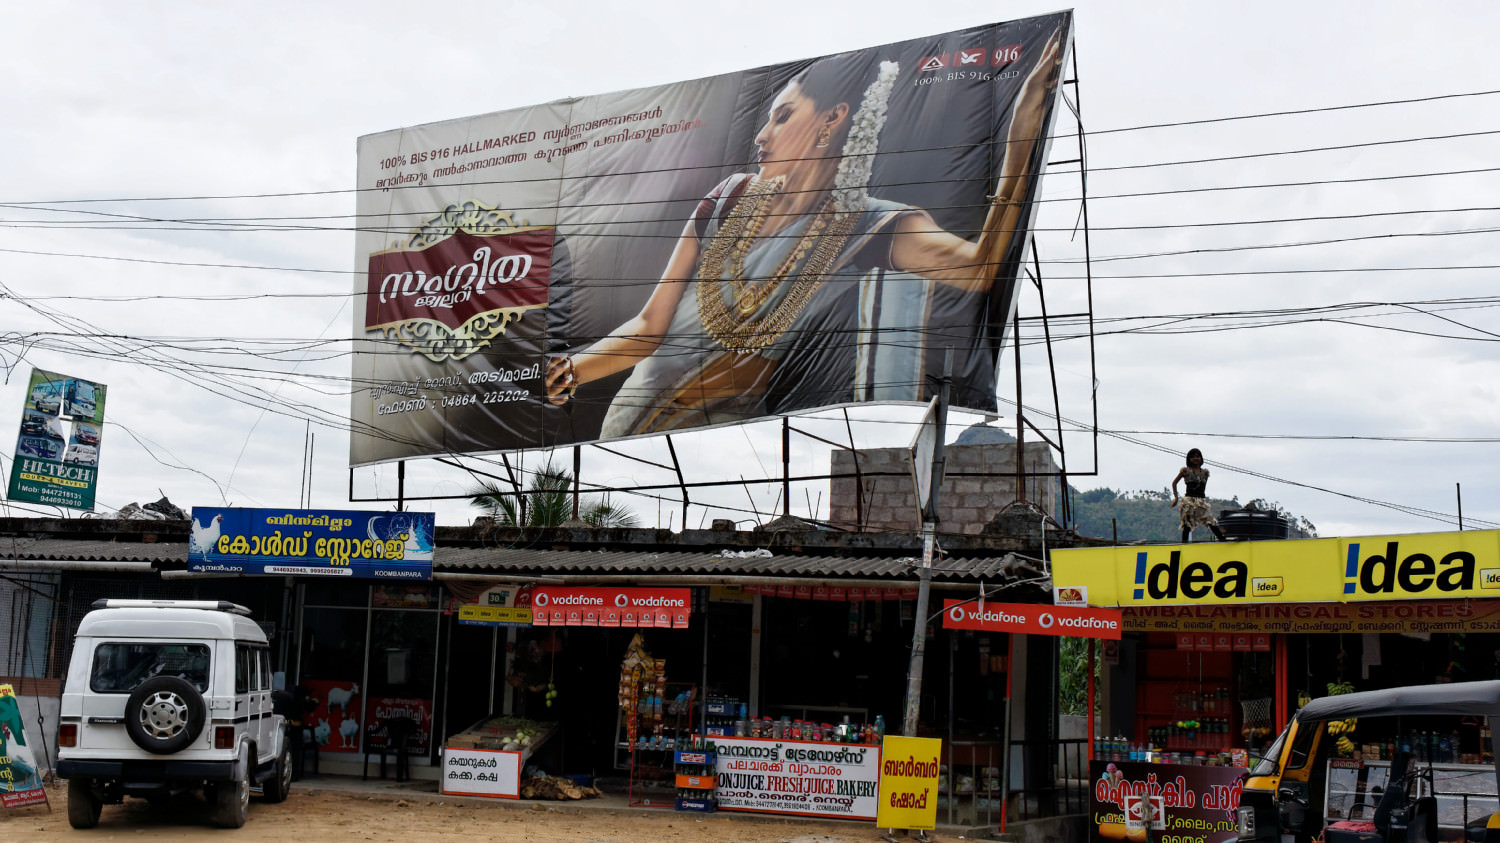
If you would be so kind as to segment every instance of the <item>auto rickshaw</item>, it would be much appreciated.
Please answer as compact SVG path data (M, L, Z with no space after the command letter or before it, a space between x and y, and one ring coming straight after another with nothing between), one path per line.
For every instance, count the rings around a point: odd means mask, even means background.
M1492 718L1500 715L1500 680L1411 686L1330 696L1311 701L1298 712L1257 763L1247 771L1238 809L1238 830L1240 843L1321 840L1325 843L1435 843L1439 840L1437 803L1432 794L1432 760L1420 760L1411 747L1399 747L1390 756L1390 771L1383 787L1374 788L1342 818L1325 826L1324 793L1331 759L1346 754L1350 743L1341 748L1339 738L1355 719L1374 718ZM1463 837L1478 843L1500 843L1500 812L1468 820ZM1500 760L1496 758L1494 773L1496 787L1500 789Z

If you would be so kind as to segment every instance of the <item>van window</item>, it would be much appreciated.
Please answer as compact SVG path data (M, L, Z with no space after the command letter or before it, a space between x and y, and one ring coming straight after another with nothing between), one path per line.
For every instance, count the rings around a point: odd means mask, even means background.
M155 676L175 676L189 682L201 693L207 691L209 674L209 648L202 644L172 643L122 643L106 642L96 647L90 678L90 689L97 693L130 693L144 681Z
M259 689L263 691L271 690L271 686L272 672L270 668L270 663L269 650L263 648L256 650L259 665L260 681Z
M251 667L249 649L237 644L235 659L235 690L237 694L247 693L250 687Z

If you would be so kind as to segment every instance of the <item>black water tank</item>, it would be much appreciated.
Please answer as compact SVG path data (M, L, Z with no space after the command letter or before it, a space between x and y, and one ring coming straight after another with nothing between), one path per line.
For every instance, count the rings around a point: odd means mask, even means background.
M1218 520L1221 529L1228 538L1240 540L1279 540L1288 538L1289 526L1287 519L1275 512L1249 509L1224 510L1219 513Z

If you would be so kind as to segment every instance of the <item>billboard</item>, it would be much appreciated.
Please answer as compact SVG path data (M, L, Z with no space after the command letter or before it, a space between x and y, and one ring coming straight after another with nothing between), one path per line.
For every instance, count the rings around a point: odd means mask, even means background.
M359 140L356 258L351 464L609 440L725 424L859 402L925 402L948 349L954 350L954 405L994 411L996 363L1015 300L1015 279L1035 205L1072 17L1063 12L846 53L671 84L549 103L365 136Z
M94 506L106 387L97 383L33 368L27 390L7 495L9 499L92 511Z
M187 566L189 571L273 575L335 576L403 580L431 580L435 533L433 513L262 509L193 507Z

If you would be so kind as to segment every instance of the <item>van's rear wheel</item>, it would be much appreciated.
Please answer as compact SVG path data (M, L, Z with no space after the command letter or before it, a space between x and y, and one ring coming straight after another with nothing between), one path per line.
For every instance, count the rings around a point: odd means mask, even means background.
M266 780L263 787L263 800L268 803L279 803L286 800L290 791L292 773L291 750L284 740L282 749L276 760L272 777Z
M92 790L90 781L83 778L70 778L68 789L68 817L70 825L77 829L87 829L96 827L100 817L103 803L101 798Z
M247 820L250 787L249 778L249 758L246 751L242 749L234 780L220 782L215 786L213 820L216 825L227 828L238 828L243 826Z

